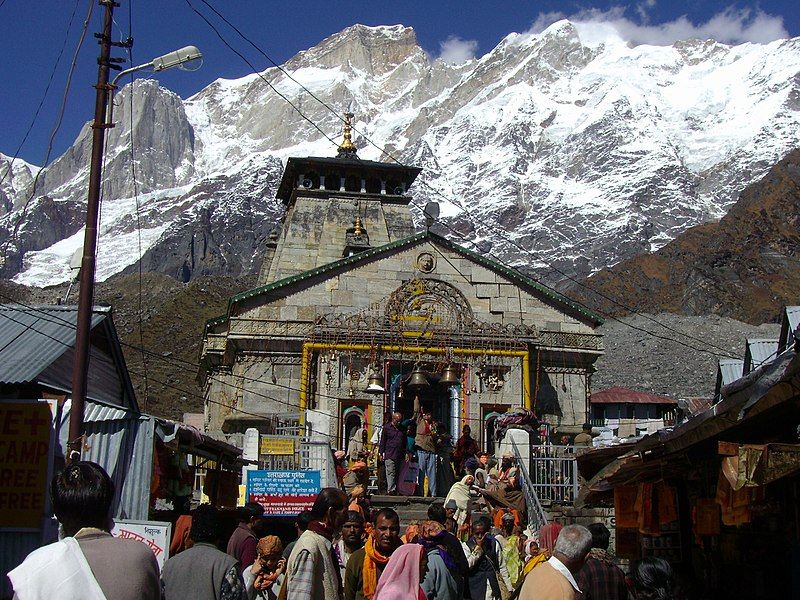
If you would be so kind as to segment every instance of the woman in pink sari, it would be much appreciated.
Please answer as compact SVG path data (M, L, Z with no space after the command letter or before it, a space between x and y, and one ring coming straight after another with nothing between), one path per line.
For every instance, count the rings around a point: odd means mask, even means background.
M374 600L427 600L421 588L421 583L427 570L427 556L422 545L416 544L406 544L396 549L392 554L378 582Z

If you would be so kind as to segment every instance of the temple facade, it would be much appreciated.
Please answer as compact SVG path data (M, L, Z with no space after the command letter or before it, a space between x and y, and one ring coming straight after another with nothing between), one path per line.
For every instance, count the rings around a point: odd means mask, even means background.
M577 431L588 416L588 398L593 364L602 353L602 337L595 332L601 317L515 270L469 250L429 230L414 231L408 190L421 169L359 159L345 126L345 139L336 158L289 158L277 195L286 207L285 216L269 241L257 288L232 296L226 314L209 322L205 329L200 377L204 386L206 430L233 433L254 427L262 431L278 417L297 418L307 437L343 448L354 429L363 424L369 429L382 424L387 414L395 410L410 418L415 395L431 409L440 425L455 438L466 423L485 448L493 450L492 432L495 419L514 406L534 409L543 420L567 434Z

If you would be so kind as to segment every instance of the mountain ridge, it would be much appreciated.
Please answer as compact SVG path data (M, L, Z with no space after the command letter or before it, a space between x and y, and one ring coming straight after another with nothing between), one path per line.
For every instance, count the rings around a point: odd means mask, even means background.
M658 249L694 225L719 219L735 201L744 183L755 181L800 141L800 39L736 46L692 39L669 46L630 46L617 36L594 39L581 24L560 21L539 34L511 34L483 56L455 66L431 58L418 46L413 29L401 25L378 27L352 26L293 56L282 67L333 108L356 112L356 142L364 159L387 159L363 137L398 159L425 168L412 192L418 207L431 200L443 202L442 216L473 243L489 248L507 262L539 272L546 283L559 283L558 270L582 277L626 259ZM117 125L109 134L98 268L99 280L136 269L140 236L145 270L162 272L183 282L210 275L246 276L258 272L266 238L283 211L273 200L284 161L290 156L332 156L336 148L272 91L265 79L287 96L335 142L342 126L339 119L275 67L235 80L218 79L186 101L146 79L122 89L116 100ZM31 182L0 186L0 247L4 248L0 275L28 285L53 285L69 279L68 258L83 241L80 224L88 161L88 129L84 129L75 144L43 172L36 197L24 209ZM14 237L14 224L24 210L25 220ZM522 254L507 238L530 250ZM471 214L458 214L462 204ZM136 164L136 185L130 173Z
M687 315L717 315L734 318L754 325L777 320L781 306L800 304L800 156L800 149L796 149L780 161L760 180L747 187L726 215L719 221L693 227L656 252L632 258L597 273L583 282L581 287L572 289L571 293L606 314L625 315L633 311L646 313L665 312ZM623 307L607 298L625 298Z

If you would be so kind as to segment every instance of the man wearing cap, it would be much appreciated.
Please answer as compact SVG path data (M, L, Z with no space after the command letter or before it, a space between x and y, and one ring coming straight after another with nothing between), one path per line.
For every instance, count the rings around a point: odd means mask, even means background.
M577 435L574 439L573 444L576 446L592 446L592 441L593 439L591 434L592 430L592 426L588 423L584 423L582 426L582 432Z
M445 513L445 518L453 518L458 509L457 502L453 499L449 499L444 505Z

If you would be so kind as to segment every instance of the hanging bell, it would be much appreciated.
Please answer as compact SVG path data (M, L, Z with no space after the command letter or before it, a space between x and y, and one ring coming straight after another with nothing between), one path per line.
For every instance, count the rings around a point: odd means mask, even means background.
M419 389L426 388L430 386L428 379L426 375L419 365L415 365L415 366L410 375L407 385L409 389Z
M385 389L383 386L383 380L377 373L373 372L371 376L368 379L367 386L364 392L372 394L381 394L385 393Z
M441 383L448 386L456 384L460 382L460 371L459 367L454 365L451 363L444 368L440 382Z

